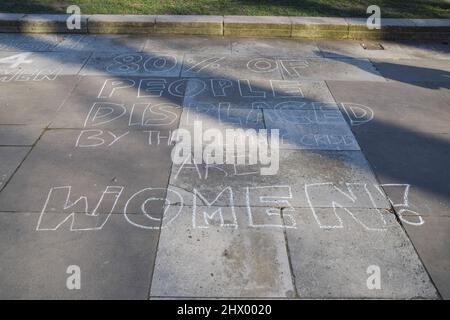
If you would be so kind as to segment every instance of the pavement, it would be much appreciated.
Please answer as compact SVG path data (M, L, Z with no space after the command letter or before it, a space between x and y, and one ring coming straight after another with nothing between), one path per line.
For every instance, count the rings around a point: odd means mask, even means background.
M448 42L404 41L400 42L376 41L357 41L230 38L217 37L45 34L0 34L0 299L149 299L172 298L337 298L450 299L450 202L449 175L450 151L450 49ZM173 163L174 131L181 128L195 135L197 122L203 124L203 132L215 128L225 136L228 129L280 130L276 174L262 174L265 164Z

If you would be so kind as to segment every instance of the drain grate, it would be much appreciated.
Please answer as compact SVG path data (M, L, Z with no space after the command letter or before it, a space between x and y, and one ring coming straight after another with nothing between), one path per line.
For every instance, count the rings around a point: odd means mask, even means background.
M360 43L360 45L364 48L362 49L369 50L385 50L383 46L379 43Z

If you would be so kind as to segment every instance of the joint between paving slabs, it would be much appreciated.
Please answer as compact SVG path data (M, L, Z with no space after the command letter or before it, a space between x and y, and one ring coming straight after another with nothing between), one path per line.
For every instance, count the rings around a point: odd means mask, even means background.
M154 272L156 265L157 258L159 249L159 245L161 236L161 232L164 215L164 205L162 209L163 210L162 215L162 219L161 217L158 232L158 236L157 240L156 247L155 255L152 268L149 270L151 270L149 276L149 286L147 292L147 299L148 301L151 297L151 291L153 280ZM170 185L170 180L172 173L173 162L171 160L170 166L168 170L168 173L166 186L167 186L165 191L164 198L167 198L167 191Z
M294 297L287 297L296 299L300 298L297 288L296 283L295 275L292 264L290 253L288 240L287 233L287 229L283 227L283 232L285 243L286 252L288 261L289 269L291 276L291 281L293 286L294 292ZM281 206L280 211L281 218L283 222L284 224L285 222L284 216L282 211L286 208Z
M43 135L47 130L50 124L41 132L41 133L34 143L32 144L30 148L27 152L25 156L20 162L11 175L3 185L0 189L0 193L3 191L12 179L16 173L20 168L24 162L28 157L31 152Z
M424 269L428 277L436 292L439 299L443 301L443 298L432 278L430 273L427 268L418 251L414 243L409 236L405 227L397 212L388 197L389 203L391 208L390 209L393 213L397 222L409 241L412 247ZM384 190L382 186L380 187ZM378 180L377 176L376 179Z
M81 72L90 61L91 57L93 56L95 52L93 51L89 51L89 55L85 61L84 62L80 69L78 70L77 75L81 76L83 75L80 75ZM71 93L73 92L72 90Z

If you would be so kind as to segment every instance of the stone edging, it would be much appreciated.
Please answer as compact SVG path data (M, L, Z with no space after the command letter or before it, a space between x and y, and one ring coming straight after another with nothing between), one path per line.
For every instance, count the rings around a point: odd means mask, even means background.
M250 16L216 16L194 15L177 16L165 15L82 15L81 20L81 30L69 30L66 26L67 15L41 14L12 14L0 13L0 32L47 33L84 33L97 34L101 33L116 34L174 34L228 36L259 37L307 38L348 39L450 39L450 19L397 19L385 18L381 20L382 26L379 30L368 30L365 18L291 17L266 16L262 17Z

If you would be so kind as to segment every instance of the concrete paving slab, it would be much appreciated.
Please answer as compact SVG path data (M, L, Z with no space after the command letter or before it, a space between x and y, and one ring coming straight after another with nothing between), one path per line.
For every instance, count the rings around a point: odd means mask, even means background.
M387 133L410 132L449 133L450 114L449 101L438 93L438 89L444 91L450 89L450 83L419 82L405 83L394 81L384 83L328 81L327 83L334 97L341 108L346 119L350 124L355 132L361 132L365 131L375 134L382 132Z
M155 257L159 231L136 228L127 222L122 215L111 215L103 228L95 231L70 231L69 223L63 224L56 230L36 230L36 225L39 219L40 213L17 213L5 212L0 214L0 242L2 267L0 271L0 298L5 299L147 299ZM80 290L69 290L66 284L73 271L66 272L70 266L78 266L80 271ZM52 213L54 217L62 213Z
M350 215L345 215L345 220L350 222L343 228L321 229L317 224L314 217L305 209L299 209L293 214L299 219L297 229L286 229L289 252L298 293L300 297L309 298L390 298L405 299L418 298L437 299L437 293L415 251L409 240L395 218L394 214L382 214L387 224L384 231L373 231L367 230L353 221ZM371 274L370 266L375 266L379 268L380 276L380 289L369 289L367 284ZM353 210L358 216L380 215L372 210L362 209ZM316 214L320 215L322 209L318 209Z
M283 75L283 79L288 80L300 79L301 80L322 80L363 81L385 81L384 79L370 62L369 60L363 59L350 59L330 58L318 59L311 59L279 61L281 69Z
M418 177L425 172L419 169L419 173L410 179L409 183L400 183L398 179L388 177L382 174L383 188L388 196L390 201L396 209L400 220L405 225L421 227L427 223L430 217L444 217L449 215L450 209L450 203L447 198L447 194L442 189L442 180L449 177L445 173L443 178L439 178L431 177L429 183L437 183L434 189L424 183L415 183ZM448 155L444 155L444 160L448 159ZM437 167L442 167L439 163Z
M58 212L66 208L68 212L74 212L121 213L141 213L145 209L155 214L154 223L159 224L158 215L160 215L163 203L158 200L142 202L140 196L152 192L164 199L171 166L170 148L165 144L158 144L149 139L149 133L145 131L111 130L107 131L97 130L48 130L42 137L14 177L0 195L0 211L37 212L35 211ZM125 207L127 201L136 193L141 192ZM73 206L64 206L68 196ZM75 200L83 196L87 197L86 202ZM154 190L141 191L148 188L158 188Z
M445 84L441 83L435 84L436 83L431 83L438 92L438 94L442 96L446 101L450 101L450 87L446 82Z
M401 50L406 51L410 56L415 58L432 59L450 59L450 47L448 42L442 41L423 41L402 41L398 43Z
M263 228L249 227L246 210L238 207L234 213L230 215L230 208L212 207L184 207L175 221L162 230L158 250L151 291L151 297L208 297L295 297L294 289L291 277L283 230L279 228ZM223 225L237 221L247 225L240 227L232 227ZM196 224L193 225L193 215L197 216ZM220 217L222 213L225 217L224 223ZM278 217L279 223L282 218Z
M299 57L308 58L321 57L320 51L315 43L316 42L305 40L279 39L267 39L249 38L251 39L243 38L241 39L237 38L231 42L232 49L232 53L238 55L274 57L272 56Z
M56 34L28 34L8 33L0 34L0 51L12 51L16 52L21 51L27 52L38 51L52 51L55 47L59 43L63 40L63 36Z
M33 75L26 75L19 73L15 75L0 77L0 108L0 124L20 124L35 125L43 128L48 125L58 109L69 95L79 80L79 76L58 76L53 74L37 73ZM28 128L22 128L23 132L28 132Z
M408 230L408 234L412 242L417 249L441 295L446 297L449 287L445 260L448 256L448 239L445 235L445 226L446 220L440 218L447 216L450 211L450 206L448 186L449 177L448 164L450 160L449 146L450 138L449 134L434 134L423 132L413 132L398 126L396 131L375 133L368 131L356 132L357 139L368 160L372 166L384 190L390 199L404 227Z
M270 166L262 163L250 164L246 158L246 165L236 164L203 164L185 163L173 165L169 185L182 195L185 204L192 204L194 200L200 203L221 206L245 206L260 207L264 206L285 207L332 207L334 202L338 202L345 207L380 208L386 208L390 207L384 194L377 189L378 184L367 162L360 151L338 151L282 150L279 154L279 168L274 175L261 175L261 168ZM342 195L354 192L355 198ZM276 159L272 158L272 164L276 164Z
M30 148L26 147L9 147L1 146L0 149L0 191L5 187L6 183L23 160L28 152Z
M182 106L182 98L187 81L176 78L120 77L96 76L84 76L70 96L59 110L51 124L51 128L86 128L103 129L112 128L156 130L173 130L178 127Z
M382 76L389 80L399 81L409 83L423 81L446 82L450 82L450 66L448 62L443 60L408 59L390 60L386 59L382 61L378 60L372 60L374 65Z
M193 131L195 126L195 122L199 123L203 128L203 132L209 129L219 129L225 136L225 129L254 129L256 130L265 128L262 110L256 109L238 109L226 107L222 108L217 108L209 104L196 104L184 108L181 118L179 128Z
M183 56L176 52L166 53L158 53L154 52L146 53L127 53L105 52L95 52L81 71L81 75L103 75L126 76L144 76L167 77L179 77L183 59Z
M360 41L350 40L343 41L335 40L321 40L316 42L320 50L322 55L327 58L362 58L377 59L381 60L386 59L427 59L431 58L436 59L448 59L450 55L447 51L449 47L439 42L409 41L398 41L394 42L385 40L378 41L374 40L358 40ZM372 50L364 49L362 44L375 45L380 44L385 50Z
M147 52L177 52L181 54L188 53L195 53L204 54L206 51L210 54L231 54L231 45L229 39L221 37L211 37L191 36L185 35L183 36L169 35L167 36L153 36L148 38L145 44L144 50Z
M200 78L194 78L189 80L185 91L184 106L187 107L198 104L209 104L219 107L244 108L257 109L261 108L276 109L300 109L304 110L323 109L336 109L337 106L324 81L303 81L295 80L289 81L285 80L253 79L209 78L211 79Z
M443 299L450 299L450 282L448 278L450 263L450 255L448 251L448 248L450 244L449 234L450 230L450 216L433 217L429 216L424 218L426 222L420 226L416 226L408 224L404 224L404 226L408 235L413 242L416 249L432 278Z
M44 128L38 126L18 125L0 125L0 146L30 146L34 144L42 133Z
M245 146L245 149L251 143L254 148L259 140L258 131L264 128L263 111L256 109L245 109L219 108L209 105L196 104L195 106L185 107L181 116L179 128L182 132L177 131L172 137L174 145L178 141L183 144L185 139L189 139L192 147L201 146L204 148L219 148L224 153L229 146L236 145ZM262 136L263 143L267 145L267 136ZM204 160L213 154L203 155ZM227 136L232 134L233 138L227 140ZM215 138L209 138L212 133ZM237 150L232 155L237 156ZM180 157L185 156L184 153ZM188 137L185 136L188 132Z
M329 82L328 84L337 101L351 101L355 103L344 104L346 110L352 116L352 107L357 110L358 120L363 122L351 127L361 147L382 183L410 185L409 193L412 200L408 202L415 205L414 209L410 209L425 215L443 215L450 210L450 204L448 200L447 182L450 178L447 173L447 167L450 160L449 148L450 138L448 124L450 117L448 109L448 102L436 89L440 85L446 88L447 84L437 83L423 83L407 84L392 82L387 86L383 84L373 87L371 83L349 83ZM405 188L390 188L387 194L398 202L403 198ZM362 117L360 115L372 111L374 116ZM372 117L372 121L364 122Z
M447 169L450 158L449 146L450 140L448 134L431 134L407 132L369 134L365 132L355 134L368 160L374 168L378 178L382 184L400 184L405 186L401 188L385 188L388 196L400 203L406 192L406 188L409 184L409 203L412 207L406 208L417 212L420 216L425 215L440 216L447 215L450 210L450 205L448 188L449 174Z
M280 149L304 149L327 150L360 150L357 142L350 129L339 110L320 109L310 110L270 110L264 109L264 119L267 128L271 130L275 129L279 130L280 138Z
M142 51L145 44L146 38L144 37L125 35L76 35L72 34L70 35L66 35L62 41L56 46L55 51L65 51L69 50L80 51L89 51L112 52L137 52Z
M370 58L374 56L379 56L386 57L384 56L392 57L393 52L387 48L384 50L365 50L361 45L365 41L343 40L318 40L317 44L322 54L326 58ZM371 41L371 43L376 43L378 42ZM398 57L394 54L394 58ZM383 48L385 43L383 42ZM400 57L404 57L403 55Z
M181 77L220 78L249 79L254 79L263 77L267 79L282 79L276 60L272 58L256 57L244 57L233 55L200 55L186 54L184 59Z
M89 57L90 54L86 52L82 53L76 52L0 52L0 76L7 75L25 74L30 75L40 74L65 75L77 75L80 70Z

